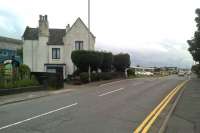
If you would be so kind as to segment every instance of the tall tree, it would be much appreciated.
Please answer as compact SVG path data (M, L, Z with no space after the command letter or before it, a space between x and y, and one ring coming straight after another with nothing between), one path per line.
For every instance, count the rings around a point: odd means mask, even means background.
M197 31L195 31L194 36L192 39L187 41L189 45L189 49L188 49L192 56L194 60L195 61L199 63L200 63L200 9L196 9L195 14L196 12L197 16L195 19L196 23Z
M116 70L120 72L124 72L126 68L129 68L131 63L130 59L130 55L126 53L119 53L121 54L114 55L113 64Z

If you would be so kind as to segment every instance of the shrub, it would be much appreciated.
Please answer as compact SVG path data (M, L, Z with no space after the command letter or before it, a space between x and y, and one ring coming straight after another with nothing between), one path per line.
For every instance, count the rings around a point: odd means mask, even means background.
M126 68L130 67L130 58L129 54L125 54L122 53L115 55L114 56L113 64L116 70L120 72L124 72Z
M83 72L81 73L80 74L80 78L81 82L86 83L90 82L89 81L89 76L87 72Z
M129 76L135 76L135 69L133 68L131 68L127 70L128 77Z
M104 72L100 73L100 79L105 80L109 80L113 78L112 73L110 72Z
M27 65L23 64L22 63L19 67L19 74L21 79L30 79L30 69Z
M10 87L10 89L14 88L25 87L39 85L39 83L37 81L29 79L25 79L23 80L19 80L14 82L10 82L2 84L0 84L0 88L5 89L9 89Z
M91 81L99 81L100 79L100 74L98 73L92 73L91 76Z

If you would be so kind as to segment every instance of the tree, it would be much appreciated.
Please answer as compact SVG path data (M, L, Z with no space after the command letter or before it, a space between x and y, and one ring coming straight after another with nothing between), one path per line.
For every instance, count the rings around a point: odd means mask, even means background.
M114 57L113 64L117 71L124 72L126 68L130 67L130 65L131 63L129 54L125 53L126 54L121 53L120 54L114 55Z
M19 74L21 79L29 79L30 77L30 72L31 72L29 67L27 65L23 64L22 63L19 67Z
M113 60L113 56L111 52L102 52L103 55L103 59L101 67L100 67L103 72L107 72L111 71Z
M189 45L189 49L188 49L192 56L194 60L194 61L199 62L200 62L200 9L196 9L196 11L195 11L197 15L197 18L196 16L195 20L197 24L196 23L197 30L194 34L194 37L190 40L187 41Z
M74 63L81 72L87 72L89 68L90 65L91 69L92 70L96 70L101 66L103 58L103 54L100 52L96 51L80 50L75 50L77 51L73 51L71 55L72 62Z
M199 76L200 76L200 64L197 64L192 66L191 70Z

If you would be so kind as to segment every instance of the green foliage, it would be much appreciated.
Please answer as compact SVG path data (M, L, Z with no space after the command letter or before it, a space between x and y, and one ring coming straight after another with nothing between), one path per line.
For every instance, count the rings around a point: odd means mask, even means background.
M133 68L131 68L127 70L128 77L129 76L135 76L135 69Z
M0 83L0 88L4 89L15 88L23 87L34 86L39 85L39 84L35 78L30 79L18 80L14 82Z
M20 65L18 71L19 69L19 74L21 79L30 79L30 69L27 65L23 64Z
M112 72L104 72L100 73L100 79L105 80L109 80L113 78L113 76Z
M197 18L196 16L195 20L197 24L196 23L197 30L194 34L194 37L190 40L187 41L189 45L189 49L188 49L192 56L194 60L194 61L199 62L200 62L200 9L196 9Z
M125 54L122 53L115 55L114 56L113 64L117 71L124 72L126 68L130 67L130 62L131 64L130 59L130 58L129 54Z
M89 67L90 66L92 70L97 70L97 68L99 68L102 63L103 56L101 52L95 51L78 50L77 50L75 51L73 51L71 55L72 62L76 65L79 70L83 72L87 72Z
M89 81L88 78L89 80L89 76L87 72L83 72L81 73L80 74L80 78L81 82L86 83L90 82Z
M103 72L107 72L111 71L113 60L113 56L111 52L102 52L103 56L103 60L101 66L102 67L100 67Z
M91 81L99 81L100 79L100 74L98 73L92 73L91 76Z
M191 70L199 76L200 76L200 64L197 64L192 66Z

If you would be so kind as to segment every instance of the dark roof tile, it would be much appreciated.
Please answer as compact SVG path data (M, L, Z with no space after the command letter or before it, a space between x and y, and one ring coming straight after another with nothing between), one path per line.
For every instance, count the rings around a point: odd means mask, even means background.
M66 30L64 29L49 29L49 40L47 44L50 45L63 45L64 43L63 42L63 38L66 32Z
M66 32L65 31L67 30L63 29L49 29L49 39L47 43L49 45L61 45L65 44L63 42L63 38ZM24 40L38 40L39 32L38 33L38 28L33 28L27 27L25 30L25 31L23 35Z
M24 40L38 40L38 28L34 28L26 27L25 31L23 35Z

